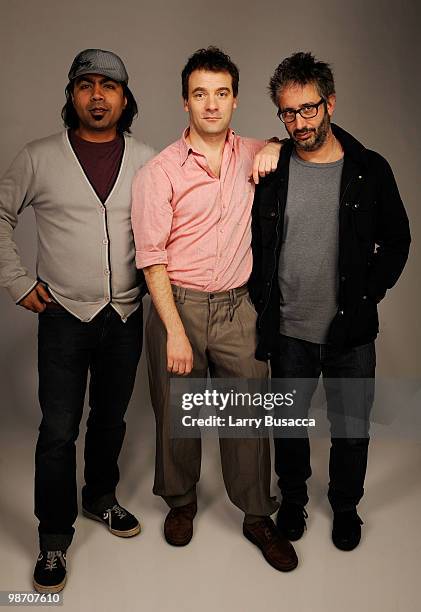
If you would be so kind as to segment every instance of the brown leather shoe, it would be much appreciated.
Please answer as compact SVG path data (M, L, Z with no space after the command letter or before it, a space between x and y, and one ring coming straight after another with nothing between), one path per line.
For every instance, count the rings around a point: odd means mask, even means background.
M197 511L197 502L191 502L191 503L178 507L172 508L167 515L164 524L164 534L167 542L174 546L186 546L190 541L193 534L193 520Z
M295 569L298 564L298 559L293 546L277 529L274 523L268 516L252 524L243 523L243 532L246 538L261 549L263 555L268 563L277 570L286 572Z

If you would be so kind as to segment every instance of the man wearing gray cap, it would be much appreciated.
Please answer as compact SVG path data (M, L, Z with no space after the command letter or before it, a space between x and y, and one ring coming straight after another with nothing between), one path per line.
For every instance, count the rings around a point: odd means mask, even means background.
M114 535L128 538L140 532L139 520L118 504L115 492L119 479L118 460L125 432L124 415L131 396L142 345L142 299L145 285L135 266L135 252L130 221L131 184L135 171L153 156L153 150L130 137L130 125L137 112L136 102L127 85L128 76L121 58L108 51L89 49L78 54L71 65L62 115L67 131L27 144L0 182L0 285L6 287L15 303L39 315L39 397L42 413L35 459L35 513L39 521L40 554L34 572L34 587L41 593L59 592L66 582L66 551L72 539L77 511L75 443L82 415L88 372L90 376L89 399L90 407L85 444L85 485L82 491L83 512L87 517L103 522ZM34 208L38 237L37 278L33 278L22 265L13 236L19 214L30 205Z

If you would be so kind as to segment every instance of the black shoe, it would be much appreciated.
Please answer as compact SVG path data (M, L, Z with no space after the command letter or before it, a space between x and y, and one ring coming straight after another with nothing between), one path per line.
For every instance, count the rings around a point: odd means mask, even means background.
M121 537L131 537L137 535L141 530L140 524L136 517L118 504L114 504L111 508L99 513L94 513L84 508L82 508L83 515L91 519L104 523L112 534Z
M38 557L33 576L33 583L35 590L41 593L58 593L64 588L66 581L66 553L59 550L57 551L41 551Z
M355 509L354 510L339 512L335 512L333 521L332 538L334 545L339 549L345 551L350 551L357 547L361 538L361 526L363 522L357 513Z
M301 538L306 528L306 523L305 519L309 517L304 507L304 506L286 501L282 501L280 508L278 512L276 521L278 530L290 541L296 541Z

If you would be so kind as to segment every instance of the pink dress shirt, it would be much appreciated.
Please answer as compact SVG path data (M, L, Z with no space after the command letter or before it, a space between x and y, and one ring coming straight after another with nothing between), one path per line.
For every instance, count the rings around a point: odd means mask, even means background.
M212 292L224 291L244 285L248 280L252 267L251 236L251 210L254 193L254 183L250 177L254 155L265 145L263 141L239 137L230 129L224 148L219 179L211 172L204 155L194 150L186 141L187 129L181 139L170 145L137 172L134 179L132 193L132 224L136 248L136 264L139 269L156 264L165 264L171 283L187 288Z

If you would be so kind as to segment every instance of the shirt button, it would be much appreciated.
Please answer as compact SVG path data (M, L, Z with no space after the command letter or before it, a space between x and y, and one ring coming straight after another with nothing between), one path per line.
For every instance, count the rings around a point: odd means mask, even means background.
M339 313L340 315L344 315L344 311L342 310L340 310Z
M105 269L104 272L104 274L108 276L110 274L110 270L109 269Z
M271 217L275 217L276 214L273 210L270 214Z
M103 242L104 245L107 245L108 244L108 240L106 239L104 239Z
M357 202L355 205L354 203L354 207L356 210L359 206L359 205Z
M364 295L363 298L363 300L366 300L367 299L367 295Z
M346 279L346 276L344 275L341 276L341 280L343 283Z

